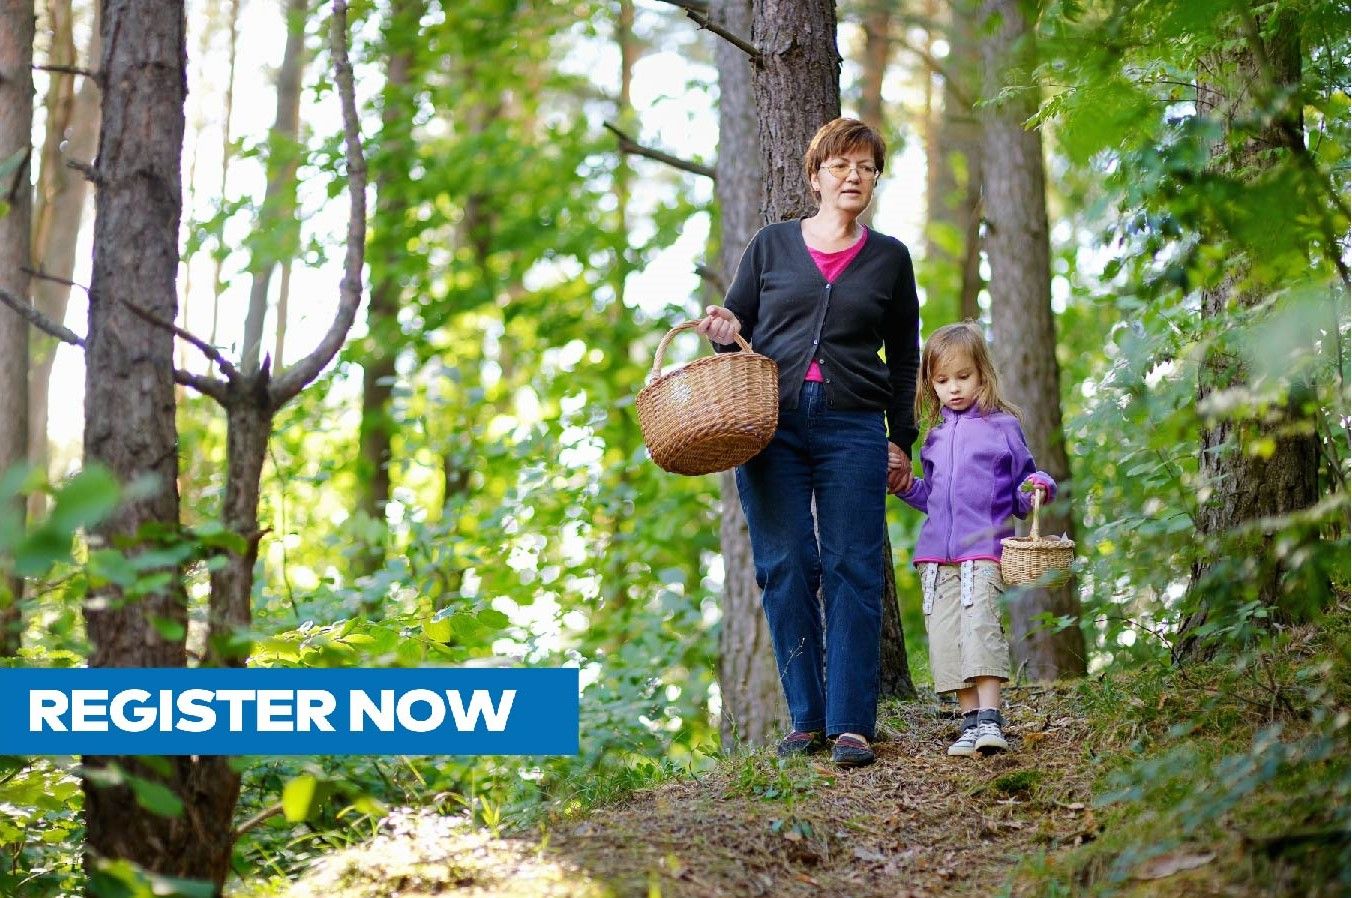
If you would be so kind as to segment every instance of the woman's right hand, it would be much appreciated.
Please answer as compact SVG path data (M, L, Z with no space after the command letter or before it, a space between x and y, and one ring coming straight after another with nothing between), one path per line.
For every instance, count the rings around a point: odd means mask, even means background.
M711 305L706 307L706 314L695 329L697 333L708 336L711 341L721 344L731 344L735 342L735 337L740 331L740 322L734 314L726 307Z

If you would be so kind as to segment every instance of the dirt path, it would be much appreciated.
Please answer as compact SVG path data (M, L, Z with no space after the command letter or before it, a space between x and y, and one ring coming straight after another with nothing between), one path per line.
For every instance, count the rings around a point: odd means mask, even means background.
M820 759L779 764L766 752L727 760L709 775L644 791L534 841L428 831L441 825L435 819L411 818L404 831L329 860L317 873L296 884L291 894L351 898L436 895L511 898L522 896L709 898L716 896L775 896L779 898L957 896L997 892L1013 864L1028 853L1074 843L1093 832L1081 722L1066 714L1066 696L1047 690L1013 690L1008 696L1012 753L990 758L950 758L944 753L954 722L924 703L893 708L883 719L895 738L877 743L878 764L845 772Z

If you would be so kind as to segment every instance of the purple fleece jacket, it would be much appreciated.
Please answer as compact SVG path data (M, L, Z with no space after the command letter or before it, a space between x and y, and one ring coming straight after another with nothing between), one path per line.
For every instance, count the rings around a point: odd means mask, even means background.
M1046 474L1037 470L1016 417L1003 412L982 413L974 406L960 413L943 407L941 423L930 430L921 451L922 474L900 498L928 516L921 529L912 563L954 563L966 560L1000 560L1002 539L1015 533L1009 516L1025 518L1031 509L1032 493L1018 490L1030 476L1047 488L1046 502L1055 497L1056 483Z

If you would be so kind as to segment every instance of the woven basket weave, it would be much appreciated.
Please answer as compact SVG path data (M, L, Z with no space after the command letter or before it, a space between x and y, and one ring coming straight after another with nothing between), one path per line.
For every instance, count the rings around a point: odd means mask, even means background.
M648 383L635 399L644 441L654 461L666 471L684 475L700 475L734 468L758 454L772 439L778 420L778 366L770 358L753 352L750 345L739 336L735 338L742 351L704 356L664 375L660 373L667 346L677 333L697 326L699 321L687 321L670 330L658 345Z
M1041 585L1054 586L1065 582L1069 577L1069 569L1074 557L1074 541L1064 537L1040 537L1038 519L1042 492L1036 488L1033 492L1032 517L1029 536L1023 537L1009 537L1002 539L1002 552L1000 566L1003 579L1009 585L1021 585L1041 581Z

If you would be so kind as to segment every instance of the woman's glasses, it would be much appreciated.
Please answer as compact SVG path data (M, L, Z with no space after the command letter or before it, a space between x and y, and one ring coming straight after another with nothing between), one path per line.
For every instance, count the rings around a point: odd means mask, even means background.
M844 180L852 170L856 171L861 179L865 181L873 181L878 177L879 171L872 163L866 162L855 164L842 161L824 164L820 166L838 180Z

